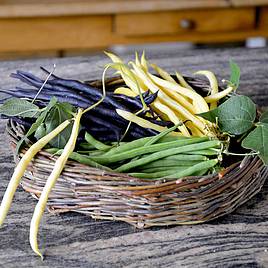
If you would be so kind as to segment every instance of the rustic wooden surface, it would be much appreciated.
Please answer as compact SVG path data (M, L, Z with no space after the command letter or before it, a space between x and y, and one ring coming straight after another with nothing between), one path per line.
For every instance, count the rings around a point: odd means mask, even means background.
M184 0L177 1L171 0L127 0L129 1L121 0L104 0L100 1L96 0L79 0L75 1L71 0L45 0L41 1L29 0L0 0L0 18L21 17L50 16L63 16L97 14L115 14L129 12L140 12L168 10L178 10L183 9L204 8L227 7L232 6L229 0L190 0L192 1Z
M92 220L86 216L72 213L57 216L46 213L43 218L39 234L41 248L45 249L46 258L43 262L32 253L28 240L30 220L36 201L27 193L20 188L17 192L13 205L4 225L0 230L0 267L214 267L268 267L268 181L262 191L246 204L230 215L207 224L191 226L181 226L158 228L143 231L137 230L125 223ZM240 92L249 95L261 106L268 106L268 49L249 50L245 49L228 49L226 50L173 50L148 53L148 57L155 63L172 71L176 69L186 74L202 69L211 69L221 78L229 78L228 61L232 57L241 67L242 71ZM0 62L0 88L9 88L15 86L17 82L9 77L10 73L17 69L27 70L40 74L39 68L40 64L50 69L53 63L57 64L57 74L78 79L101 78L102 66L109 61L103 56L95 56L88 58L84 57L74 58L9 62ZM11 152L7 144L7 137L4 133L5 123L3 119L0 123L0 199L3 194L14 167ZM130 55L123 55L123 59L130 59Z
M127 0L89 0L79 0L75 1L69 0L45 0L41 1L29 0L0 0L0 31L1 35L0 50L0 59L14 59L14 53L20 59L25 58L27 54L46 57L50 53L56 53L60 55L69 51L105 48L115 45L181 41L206 44L228 42L242 42L251 37L268 37L268 31L266 25L267 12L264 6L268 5L268 0L190 0ZM189 27L185 26L185 20L189 21Z

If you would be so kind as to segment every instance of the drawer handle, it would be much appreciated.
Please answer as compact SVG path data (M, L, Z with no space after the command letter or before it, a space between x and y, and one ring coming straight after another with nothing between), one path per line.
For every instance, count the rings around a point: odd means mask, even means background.
M195 25L194 21L189 19L181 19L179 24L182 29L193 29Z

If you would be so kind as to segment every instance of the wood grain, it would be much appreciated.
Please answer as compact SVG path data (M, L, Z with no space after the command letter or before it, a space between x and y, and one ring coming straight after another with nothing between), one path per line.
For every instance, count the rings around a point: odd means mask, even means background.
M24 51L68 49L99 47L103 47L108 45L112 29L112 17L107 15L102 15L98 16L91 16L77 17L73 16L61 17L39 18L27 18L19 19L15 18L11 19L0 19L0 30L1 34L0 51Z
M267 29L268 27L268 7L262 7L260 11L259 26L260 29Z
M127 0L129 1L121 0L104 0L100 1L96 0L80 0L76 1L68 0L61 1L49 0L38 1L32 0L5 0L0 2L0 17L4 18L19 17L63 16L78 15L115 14L127 12L141 12L165 10L173 10L197 8L205 8L226 7L230 5L229 1L225 0L190 0L192 1L184 0L177 1L171 0Z
M234 8L229 0L193 0L189 1L159 0L131 0L127 1L119 0L92 1L80 0L75 2L70 0L60 1L47 0L40 2L29 0L20 1L14 0L8 0L0 2L0 30L1 34L0 53L11 55L18 52L18 56L24 54L48 53L44 51L53 51L59 54L69 50L98 49L120 44L126 44L187 41L187 42L204 43L230 42L243 41L250 37L259 36L268 37L268 31L265 25L259 28L255 26L256 14L256 7L252 5ZM194 26L187 29L180 26L182 20L189 20Z
M12 208L4 225L0 230L0 267L212 267L268 267L268 181L263 188L254 198L230 215L207 224L161 228L154 228L144 231L139 231L124 223L92 220L87 217L73 213L57 216L45 213L40 230L40 246L46 249L46 258L43 263L32 253L28 240L30 219L36 202L20 188L16 194ZM148 51L147 56L153 62L170 71L178 70L183 73L188 75L200 69L212 69L220 79L229 77L229 59L231 58L239 64L242 70L240 92L249 95L261 106L268 106L268 49L187 50ZM56 74L66 77L84 80L88 79L101 78L102 66L109 61L102 56L27 61L5 62L0 62L0 88L11 88L18 84L16 80L9 78L9 74L17 69L26 70L41 74L38 66L42 65L50 69L53 63L57 64ZM7 145L7 137L4 133L5 121L1 119L0 124L0 195L1 197L13 170L13 164L11 152ZM128 61L133 55L124 54L123 58Z
M213 32L220 33L227 31L234 31L253 30L255 25L255 12L254 8L227 9L221 8L223 9L210 9L177 11L163 12L141 13L137 14L133 13L121 14L116 15L114 24L115 32L120 35L131 36L153 35L187 33L187 32L192 34ZM184 28L181 24L182 21L186 21L191 24L188 28ZM137 24L132 22L137 22L143 27L137 27ZM229 19L222 19L227 18Z
M228 42L243 41L250 37L258 36L268 37L267 26L260 29L254 29L252 12L247 13L239 19L235 18L234 23L229 22L220 27L216 28L220 30L220 34L212 28L209 29L205 22L199 31L191 30L182 30L175 32L175 20L170 24L171 28L159 28L159 32L156 31L155 26L145 27L145 30L136 30L136 33L125 35L126 29L120 27L118 31L115 25L118 27L118 23L114 24L114 17L107 15L74 17L76 16L64 17L34 18L26 18L0 19L0 30L1 34L0 53L38 53L40 54L48 50L57 51L92 49L104 48L113 45L164 42L173 42L184 41L198 43L207 43ZM155 29L150 34L151 28ZM178 30L180 28L178 20Z
M41 2L30 0L7 0L0 2L0 30L1 34L0 53L11 55L18 52L18 56L27 54L46 53L45 51L53 51L59 54L65 51L80 49L98 49L120 44L127 44L183 41L199 43L233 42L244 41L250 37L259 36L268 37L267 27L255 28L256 8L250 3L241 7L232 7L237 4L227 0L193 0L189 1L159 0L108 0L100 1L94 0L88 1L84 0L74 1L69 0L59 1L46 0ZM180 22L185 19L192 22L194 27L186 29L180 26Z
M263 6L268 5L268 1L266 0L229 0L229 3L233 6L238 6L236 7L245 6Z
M264 26L261 33L255 29L255 17L254 8L241 8L239 9L214 9L198 11L183 11L130 14L114 15L57 16L45 18L44 17L10 18L0 18L0 30L1 34L0 53L36 53L44 51L44 56L47 50L55 51L61 50L102 48L118 44L129 44L149 42L185 41L202 42L215 42L244 40L249 36L256 36L268 35L268 32ZM182 29L179 22L186 19L194 23L194 29ZM222 19L228 16L228 20Z

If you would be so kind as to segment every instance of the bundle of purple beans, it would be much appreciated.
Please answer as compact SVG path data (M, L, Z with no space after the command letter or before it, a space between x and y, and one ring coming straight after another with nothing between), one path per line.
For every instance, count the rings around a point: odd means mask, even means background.
M116 109L120 109L135 113L142 109L142 104L139 96L135 97L131 97L107 91L104 101L99 105L85 114L81 122L82 128L101 141L119 141L125 133L129 122L121 117L116 113ZM76 80L64 79L52 74L43 87L41 92L36 99L36 104L43 107L47 105L52 96L55 96L59 102L67 102L76 107L86 108L97 102L102 96L102 92L98 89L93 87L88 84ZM18 87L8 90L0 90L0 92L10 95L9 97L1 101L2 102L11 97L25 98L30 100L34 99L38 91L44 83L44 80L30 73L22 71L17 71L16 73L12 73L11 77L18 79L22 82L31 87ZM131 140L143 137L157 135L156 131L148 128L144 128L134 123L132 123L124 140ZM155 119L158 117L147 117L144 112L139 115L149 121L162 126L172 126L173 123ZM158 93L152 94L148 91L143 94L144 101L148 107L156 98ZM34 120L31 119L17 117L12 119L24 125L26 129L30 127ZM47 69L41 68L44 72L48 73Z

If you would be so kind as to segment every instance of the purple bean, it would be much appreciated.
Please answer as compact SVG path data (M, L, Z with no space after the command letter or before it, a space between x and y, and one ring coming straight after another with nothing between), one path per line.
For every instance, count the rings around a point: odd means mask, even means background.
M102 96L102 92L101 92L97 89L83 83L79 81L74 80L60 79L52 79L47 82L51 85L56 85L63 86L74 89L78 90L89 96L93 101L98 101ZM106 96L105 100L104 101L109 103L113 105L116 108L120 109L129 110L123 105L122 105L115 101L115 99L111 96Z

